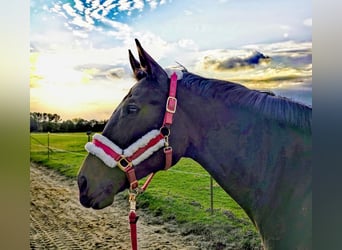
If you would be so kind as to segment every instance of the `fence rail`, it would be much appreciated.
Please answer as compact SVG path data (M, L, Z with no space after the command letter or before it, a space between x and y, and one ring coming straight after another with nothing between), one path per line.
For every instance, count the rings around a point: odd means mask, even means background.
M68 134L46 133L31 133L30 138L31 136L31 152L34 151L32 146L40 148L45 148L47 155L47 160L51 159L50 158L50 154L57 153L62 153L71 154L79 156L84 156L84 157L88 154L82 145L79 151L72 151L65 149L59 147L53 146L54 142L53 138L55 137L75 138L85 138L84 142L89 141L89 134ZM212 215L214 210L213 203L214 199L213 186L213 180L211 176L207 173L204 174L200 173L196 173L180 170L176 170L171 168L167 171L195 176L208 177L210 181L210 212ZM42 141L45 136L45 143ZM83 151L81 154L81 148ZM39 139L36 138L39 137Z

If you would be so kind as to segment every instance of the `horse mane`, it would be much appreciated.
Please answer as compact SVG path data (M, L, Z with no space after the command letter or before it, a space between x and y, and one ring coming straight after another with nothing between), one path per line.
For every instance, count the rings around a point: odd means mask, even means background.
M200 95L205 97L209 97L222 100L228 107L237 106L256 111L261 114L270 119L273 119L283 123L309 131L311 134L312 112L312 108L304 104L297 102L285 97L277 96L271 92L252 90L240 84L221 80L205 78L191 73L185 72L184 74L182 83L188 88Z

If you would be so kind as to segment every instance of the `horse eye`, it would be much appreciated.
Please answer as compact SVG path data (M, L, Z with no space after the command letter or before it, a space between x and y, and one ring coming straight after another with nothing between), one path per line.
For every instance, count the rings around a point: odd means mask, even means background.
M137 106L133 104L129 104L127 107L127 113L130 114L137 113L139 109L138 108Z

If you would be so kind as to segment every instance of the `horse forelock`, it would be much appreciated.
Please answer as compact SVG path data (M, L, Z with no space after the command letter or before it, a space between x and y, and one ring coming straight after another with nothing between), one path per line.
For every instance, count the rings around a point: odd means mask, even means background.
M206 97L218 99L222 100L228 107L233 106L237 106L258 112L268 118L276 120L311 132L312 114L312 108L306 105L292 100L288 98L279 96L266 92L256 90L252 90L242 85L235 83L221 80L204 78L194 74L185 72L183 76L182 84L199 95Z

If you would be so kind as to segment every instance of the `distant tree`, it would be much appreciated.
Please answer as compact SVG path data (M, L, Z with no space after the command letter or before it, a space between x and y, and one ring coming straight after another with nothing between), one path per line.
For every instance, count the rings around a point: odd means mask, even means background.
M103 131L104 128L107 122L107 120L101 120L103 121L99 121L95 124L94 125L92 128L92 131L95 132L99 132Z
M96 125L97 123L98 125L98 121L94 119L93 119L88 122L91 128L95 127Z
M54 116L54 119L55 123L59 123L57 122L61 121L61 117L57 114L52 115Z
M55 115L50 113L47 114L48 120L50 122L51 122L55 119Z
M36 113L30 113L30 132L37 132L39 128L39 124L38 120L37 115Z
M73 121L69 120L65 121L63 121L60 125L60 131L63 132L74 132L75 130L75 123L74 125Z
M42 131L41 123L43 118L43 114L39 112L34 112L29 114L32 114L33 119L35 119L37 124L37 131Z
M54 114L43 112L45 113L37 112L30 112L30 131L33 132L85 132L89 131L98 132L102 132L107 122L107 120L98 121L94 119L88 121L82 118L75 118L71 120L62 121L61 116L55 113Z
M45 132L60 132L59 129L59 128L58 124L48 121L43 121L41 125L42 125L42 131Z
M89 130L90 128L89 122L86 120L82 118L76 118L72 119L72 120L75 125L75 130L79 132L85 132Z
M35 112L33 113L37 119L38 123L40 123L42 119L43 115L42 117L42 113L39 112Z

